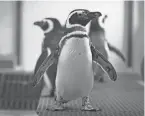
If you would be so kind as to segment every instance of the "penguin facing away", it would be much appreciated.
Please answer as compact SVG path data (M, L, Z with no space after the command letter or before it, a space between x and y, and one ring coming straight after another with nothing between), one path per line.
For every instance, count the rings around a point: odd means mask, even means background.
M36 25L40 27L44 33L44 39L42 45L42 50L48 47L52 50L55 50L56 48L56 46L59 42L62 36L63 32L63 28L58 19L54 18L44 18L43 20L34 22L34 25Z
M101 16L101 12L91 12L85 9L76 9L69 13L68 18L67 17L65 28L66 26L66 31L61 39L58 46L56 50L49 55L43 62L42 64L34 75L33 79L33 86L35 87L37 83L39 83L46 70L55 62L58 62L57 67L56 82L56 103L50 108L53 110L62 110L64 109L63 104L69 102L67 101L75 100L79 98L82 98L82 106L81 110L94 110L89 101L89 95L93 87L94 79L92 64L93 61L97 62L109 76L111 80L115 81L117 79L117 75L115 70L111 63L93 46L87 33L85 26L94 18Z
M43 20L39 21L35 21L34 24L35 25L41 28L41 29L44 33L44 38L42 44L42 48L41 53L36 63L35 69L34 72L35 74L39 68L44 60L45 60L47 56L48 57L51 53L52 52L56 49L56 47L58 44L63 34L62 31L62 27L58 19L54 18L44 18ZM56 76L57 64L55 63L53 63L45 73L43 77L44 82L43 80L45 86L44 87L42 91L42 96L46 96L53 97L55 96L55 80ZM47 94L46 92L47 90Z
M98 18L93 19L91 22L89 34L89 36L93 45L95 46L97 50L103 54L106 59L108 59L108 52L111 51L115 53L125 62L126 60L124 56L120 51L120 50L115 47L108 42L105 36L105 31L104 24L108 16L107 15L103 15ZM94 79L100 81L98 82L103 82L104 80L104 72L100 66L99 66L95 63L93 63L93 67L95 71L94 72Z

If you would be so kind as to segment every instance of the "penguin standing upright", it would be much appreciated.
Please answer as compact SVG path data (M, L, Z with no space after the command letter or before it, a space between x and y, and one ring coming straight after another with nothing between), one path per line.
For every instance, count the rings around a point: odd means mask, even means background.
M125 62L125 58L123 54L115 47L110 44L106 39L105 32L105 30L103 26L108 16L106 15L102 15L101 17L93 19L91 22L89 32L89 36L93 45L97 48L97 51L98 49L100 53L101 52L104 56L104 57L108 59L108 54L109 50L115 53ZM96 65L96 63L93 63L93 67L95 71L94 72L94 79L99 81L100 82L104 82L104 72L100 66Z
M85 9L77 9L70 12L70 13L66 21L66 26L65 24L66 30L64 34L64 35L60 41L58 46L54 53L53 51L50 56L47 57L34 75L33 79L33 86L35 87L38 82L40 82L41 79L46 70L55 62L57 62L57 71L55 85L56 83L56 103L50 108L53 110L60 110L64 109L63 104L69 102L67 101L75 100L79 98L82 98L82 106L81 110L95 110L92 106L89 101L89 95L92 90L94 82L94 78L93 71L92 62L94 61L98 63L106 72L110 78L110 79L114 81L117 79L117 75L115 70L111 63L93 46L87 33L85 26L94 18L101 16L101 12L91 12Z
M53 52L56 48L56 47L58 44L61 38L63 33L61 32L63 32L62 27L58 19L54 18L44 18L43 20L39 21L35 21L34 24L35 25L40 27L44 33L44 38L42 44L42 50L41 54L38 59L35 67L34 73L36 73L36 72L46 57L50 55L52 51ZM44 75L44 79L43 77L46 87L45 85L42 91L42 96L46 96L53 97L55 96L55 80L56 76L57 64L54 63L46 72Z

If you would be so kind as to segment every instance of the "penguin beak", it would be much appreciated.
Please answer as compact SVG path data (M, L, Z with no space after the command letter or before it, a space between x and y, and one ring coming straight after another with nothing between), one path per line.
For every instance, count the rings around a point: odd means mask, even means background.
M90 19L96 18L102 16L101 12L90 12L89 11L88 16Z
M35 25L42 27L44 24L44 22L43 21L38 21L34 22L34 26Z

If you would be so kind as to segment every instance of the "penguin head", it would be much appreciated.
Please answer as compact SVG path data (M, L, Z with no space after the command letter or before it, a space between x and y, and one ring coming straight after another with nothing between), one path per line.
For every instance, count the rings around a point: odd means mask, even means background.
M59 19L53 18L44 18L43 20L39 21L35 21L34 24L35 25L39 26L44 32L44 34L54 31L55 31L61 28L61 25L59 21L57 20Z
M102 15L102 16L95 18L91 21L90 28L91 31L101 30L105 28L105 22L108 17L107 15Z
M69 28L76 25L86 26L93 18L100 17L102 14L99 12L90 12L89 10L83 9L77 9L72 11L71 11L69 15L68 16L67 20L66 21L66 25L65 23L66 28Z

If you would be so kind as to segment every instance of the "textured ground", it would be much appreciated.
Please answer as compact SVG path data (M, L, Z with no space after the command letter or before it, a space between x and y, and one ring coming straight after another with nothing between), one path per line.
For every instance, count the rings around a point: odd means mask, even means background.
M144 112L144 88L142 85L138 84L138 80L142 79L139 76L135 75L119 75L119 77L117 81L116 82L112 82L106 78L105 83L95 83L93 90L91 94L92 98L92 104L95 108L96 105L101 108L101 111L93 112L95 111L82 111L78 109L81 107L81 100L79 99L66 104L67 110L61 111L54 111L56 112L45 110L48 106L49 104L50 106L53 102L51 99L42 97L41 96L37 110L39 112L39 116L143 116Z
M41 93L41 87L42 89L41 82L36 88L32 88L31 81L32 74L18 73L6 73L4 74L0 74L0 109L5 110L36 110Z
M0 116L37 116L35 110L39 111L39 116L143 116L144 112L144 87L138 83L139 79L141 82L141 78L137 75L127 74L119 74L118 80L115 82L110 81L106 76L105 81L105 83L95 83L94 86L93 90L91 94L92 100L92 104L95 108L96 105L101 108L101 111L93 112L95 111L83 111L79 110L81 106L81 100L79 99L66 104L67 110L63 111L50 111L46 110L47 107L53 103L53 101L52 100L48 98L40 97L40 87L32 90L26 83L30 81L29 80L28 78L27 82L18 82L17 83L13 81L11 75L10 75L5 78L4 77L0 79ZM21 75L13 75L13 77L17 77L17 78ZM24 94L28 92L32 94ZM13 84L12 83L8 84L10 80Z

